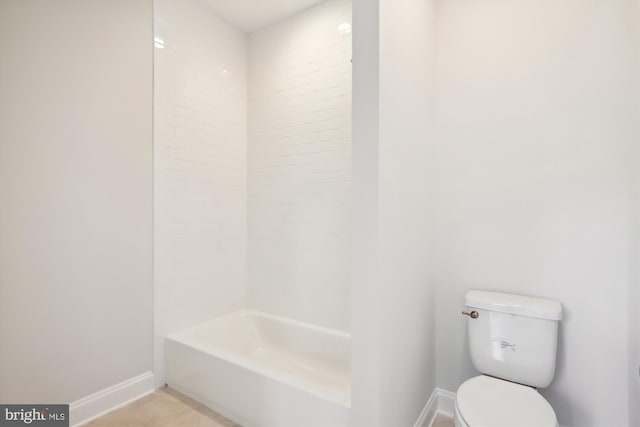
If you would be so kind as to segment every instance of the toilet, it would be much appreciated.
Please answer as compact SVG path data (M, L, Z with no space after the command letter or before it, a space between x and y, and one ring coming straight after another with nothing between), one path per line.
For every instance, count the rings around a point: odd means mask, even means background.
M456 394L454 419L455 427L559 427L553 408L537 390L548 386L553 379L555 371L558 330L558 324L562 317L562 307L560 303L552 300L494 292L470 290L465 297L468 332L469 348L473 366L483 374L467 380L459 387Z

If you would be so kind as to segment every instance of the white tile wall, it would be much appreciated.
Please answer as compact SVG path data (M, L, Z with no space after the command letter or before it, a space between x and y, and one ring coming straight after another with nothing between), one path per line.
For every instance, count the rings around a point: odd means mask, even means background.
M351 33L341 34L336 27L343 22L351 23L351 0L330 0L249 36L248 234L249 240L248 304L258 309L329 327L348 330L350 314L350 230L351 174Z
M168 332L206 320L244 305L246 286L246 101L246 36L226 24L195 0L155 0L157 45L164 43L164 49L155 48L155 142L154 147L155 219L155 372L159 384L164 383L163 364L163 338Z

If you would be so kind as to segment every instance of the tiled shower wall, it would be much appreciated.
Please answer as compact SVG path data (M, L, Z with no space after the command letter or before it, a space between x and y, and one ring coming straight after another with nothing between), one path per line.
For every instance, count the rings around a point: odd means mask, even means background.
M158 384L164 383L163 338L172 331L193 325L246 305L264 311L343 330L349 329L350 304L351 94L351 27L338 25L351 22L351 1L331 0L247 36L220 20L197 0L155 0L155 141L154 145L155 323L155 372Z
M155 264L155 371L159 384L163 384L163 338L171 331L196 324L244 305L246 288L246 49L246 36L220 20L208 9L195 0L155 0L155 32L156 38L154 78L155 82L154 204Z
M248 305L257 309L328 327L348 330L350 313L350 223L351 185L351 0L330 0L249 36L248 251Z

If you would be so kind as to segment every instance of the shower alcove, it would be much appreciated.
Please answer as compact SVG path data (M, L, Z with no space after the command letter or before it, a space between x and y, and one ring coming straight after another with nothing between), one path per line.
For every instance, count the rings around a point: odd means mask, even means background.
M155 371L157 386L165 383L241 423L248 425L348 425L350 403L351 205L351 0L250 1L206 0L154 0L154 127Z

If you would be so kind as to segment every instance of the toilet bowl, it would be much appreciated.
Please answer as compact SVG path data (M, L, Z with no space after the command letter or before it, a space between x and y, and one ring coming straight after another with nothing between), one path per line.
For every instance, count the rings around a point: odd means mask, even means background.
M557 418L552 407L534 388L487 376L481 375L465 381L459 388L456 395L454 420L456 427L558 427Z
M456 395L454 421L456 427L558 427L556 415L552 407L536 389L548 387L554 378L556 360L558 323L562 317L562 307L558 301L502 293L471 290L465 296L466 310L462 313L468 316L468 335L470 354L473 365L482 375L466 380L458 389Z

